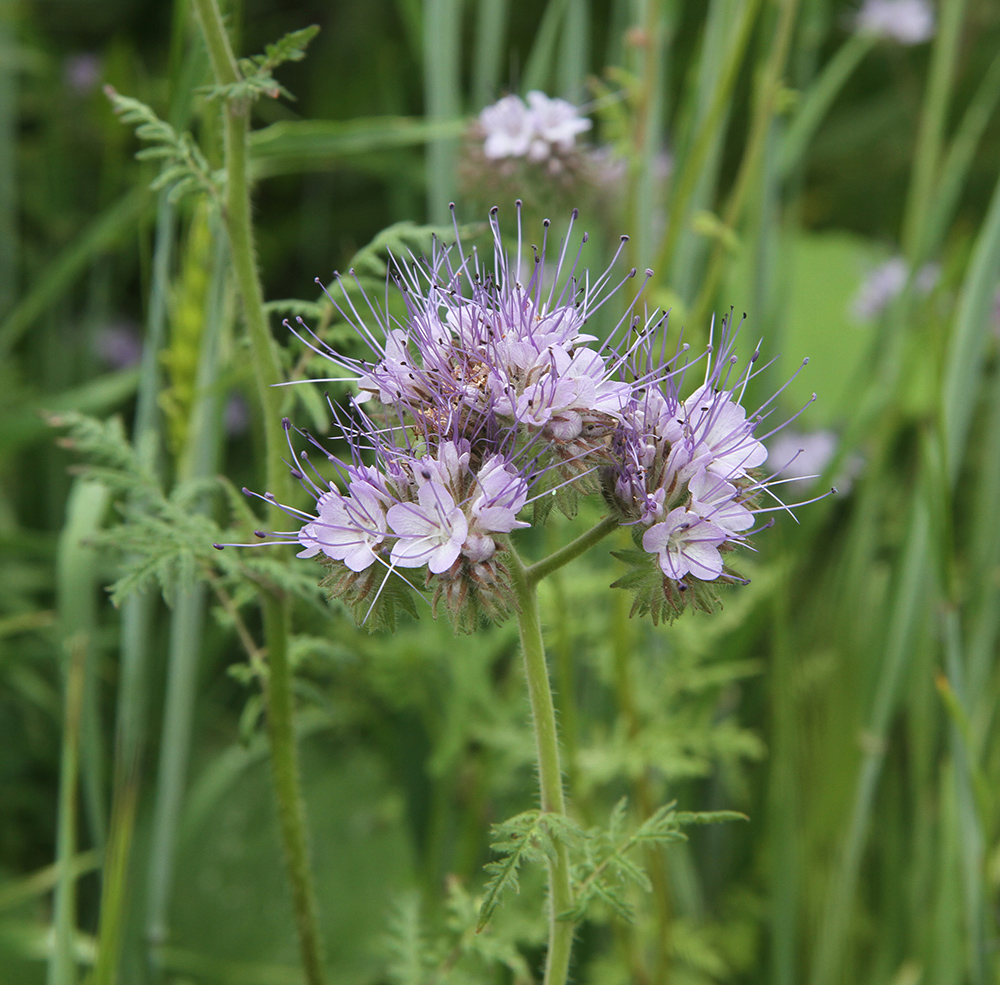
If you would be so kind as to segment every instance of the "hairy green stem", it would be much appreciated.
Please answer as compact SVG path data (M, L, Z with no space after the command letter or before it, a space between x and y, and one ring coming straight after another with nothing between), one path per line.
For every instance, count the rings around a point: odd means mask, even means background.
M511 548L511 574L519 606L518 621L536 741L542 812L565 815L565 805L556 719L541 630L537 600L537 578L532 578L515 550ZM544 985L564 985L567 978L571 953L574 926L571 921L559 919L559 915L571 909L572 899L568 854L564 845L557 842L555 856L549 863L549 936Z
M289 619L286 600L266 593L262 602L265 634L268 650L268 729L279 820L304 971L308 985L321 985L326 980L315 893L310 873L305 812L293 725L293 697L287 648ZM281 459L282 437L279 428L280 400L272 385L281 379L280 366L263 308L263 293L257 272L252 225L248 171L249 102L231 99L224 106L226 189L225 217L235 278L250 339L254 372L266 433L266 485L280 503L289 499L290 485L287 469ZM215 0L194 0L217 84L230 85L240 80L240 73Z
M530 587L534 586L545 577L576 558L620 526L620 521L613 516L609 516L565 546L540 561L525 568L525 576Z

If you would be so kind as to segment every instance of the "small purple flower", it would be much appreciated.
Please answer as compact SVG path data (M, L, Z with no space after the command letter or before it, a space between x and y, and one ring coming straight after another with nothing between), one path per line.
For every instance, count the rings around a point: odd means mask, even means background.
M528 493L527 483L501 455L493 455L485 462L476 476L478 491L472 498L470 509L474 531L478 533L509 533L515 529L529 527L528 523L516 519L517 515L525 505Z
M313 557L321 551L329 558L343 562L351 571L362 572L377 561L376 550L386 537L386 495L360 475L350 485L350 497L345 497L335 490L322 494L317 501L317 518L304 525L298 533L298 538L303 547L298 557Z
M417 503L398 503L388 510L387 517L389 524L398 537L391 553L393 563L402 567L419 567L426 565L431 573L440 574L448 570L458 558L468 532L468 522L461 508L457 506L447 488L431 479L420 486Z
M704 581L716 580L723 573L723 563L718 548L729 539L729 533L721 527L681 507L677 507L668 514L662 522L655 524L645 531L642 540L643 547L647 552L658 555L659 566L667 577L680 582L689 574Z

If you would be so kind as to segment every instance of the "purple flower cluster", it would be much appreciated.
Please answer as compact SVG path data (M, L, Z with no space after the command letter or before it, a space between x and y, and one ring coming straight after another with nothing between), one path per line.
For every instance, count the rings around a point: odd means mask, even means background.
M394 274L406 302L405 316L396 319L365 296L371 318L362 318L341 281L343 303L334 302L366 342L373 358L363 359L335 352L300 323L299 338L348 374L359 390L348 414L330 404L352 451L352 464L339 463L340 487L296 468L294 473L316 498L315 514L292 514L307 522L283 536L301 547L301 557L323 556L331 564L338 593L369 611L391 575L417 568L437 603L441 598L464 626L482 613L496 618L511 607L509 580L502 558L513 530L529 526L524 509L534 502L537 520L554 501L572 516L577 494L601 491L621 523L630 526L668 601L690 584L732 579L722 555L745 540L754 520L758 495L773 481L755 472L768 455L739 401L754 365L734 380L734 332L726 322L718 345L704 353L705 375L686 397L681 394L694 361L682 345L666 360L666 317L641 317L635 299L603 344L586 331L589 318L636 273L614 278L615 262L593 282L570 252L572 222L550 270L548 231L526 259L519 218L516 252L507 254L494 209L490 220L494 248L488 262L476 251L466 252L457 233L454 247L439 246L423 263L394 261Z

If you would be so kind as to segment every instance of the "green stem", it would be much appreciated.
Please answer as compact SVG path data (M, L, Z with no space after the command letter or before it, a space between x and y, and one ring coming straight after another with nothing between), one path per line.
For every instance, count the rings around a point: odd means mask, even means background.
M669 210L670 220L666 233L652 266L661 279L666 276L682 233L687 225L689 208L718 132L719 126L726 112L752 31L761 0L747 0L740 19L733 33L733 41L726 54L726 63L705 116L699 124L688 155L676 183Z
M863 59L871 51L878 39L876 35L869 33L854 34L839 48L807 91L780 145L778 168L782 178L786 178L800 165L810 141L846 82Z
M612 515L602 520L590 530L547 557L525 568L525 576L530 587L534 588L542 579L576 558L620 526L620 521Z
M537 578L532 579L516 551L511 547L511 574L519 606L518 621L536 741L542 812L565 815L565 805L556 720L543 643L537 601ZM558 915L572 909L572 892L570 880L568 854L564 845L557 842L555 856L549 863L549 940L544 981L544 985L564 985L568 974L574 926L571 921L559 919Z
M287 601L274 595L264 593L262 601L265 634L268 650L268 726L273 774L282 837L303 966L308 985L323 985L325 974L315 892L310 875L305 814L293 725L293 698L287 648L289 627ZM290 480L283 461L279 395L272 385L281 379L280 365L263 308L263 293L256 267L248 173L249 101L227 101L224 110L224 135L227 182L225 217L235 278L250 339L254 373L265 426L266 478L268 489L280 503L290 498ZM230 86L241 78L216 0L195 0L195 7L204 33L216 83Z
M60 772L56 867L57 877L53 915L54 943L48 966L48 985L73 985L78 980L75 956L76 915L76 867L77 785L79 765L79 741L88 641L85 633L81 631L65 642L68 658L66 675L63 732Z
M783 74L794 27L799 0L783 0L772 46L765 66L747 143L734 184L722 219L724 228L734 231L741 217L752 183L756 176L773 122ZM713 246L706 275L698 296L692 307L690 322L696 325L703 323L714 300L726 266L727 246L720 238Z

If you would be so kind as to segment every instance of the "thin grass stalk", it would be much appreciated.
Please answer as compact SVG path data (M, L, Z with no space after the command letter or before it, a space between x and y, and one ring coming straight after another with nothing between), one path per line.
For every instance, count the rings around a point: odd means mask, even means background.
M797 714L789 605L789 597L792 587L787 577L773 595L772 641L768 691L770 696L771 716L770 759L768 785L768 836L770 848L770 876L769 897L771 950L769 979L774 985L793 985L797 981L796 964L799 916L798 833L798 788L795 750L798 739Z
M929 589L930 551L930 520L927 503L921 495L914 500L905 540L905 548L896 567L896 587L889 610L889 627L879 670L874 701L864 733L864 753L856 784L850 817L827 891L809 978L810 985L830 985L837 981L844 959L860 866L870 827L875 796L885 757L889 725L898 702L905 671L921 618L925 615Z
M912 264L919 261L919 251L924 242L924 230L937 190L940 162L961 37L961 28L967 0L943 0L940 6L940 24L935 35L927 90L923 103L911 178L903 221L902 240L903 251Z
M308 985L322 985L325 979L323 945L319 930L318 910L309 861L305 811L294 732L291 675L287 650L289 622L288 600L263 592L262 605L268 660L268 733L281 833L304 972ZM227 190L225 217L234 274L250 339L254 373L265 429L267 486L280 503L290 500L290 479L282 458L278 395L271 385L281 380L280 367L263 308L263 294L257 271L248 179L249 104L229 102L224 108ZM215 0L194 0L205 38L216 82L226 86L240 80L240 74Z
M56 862L57 877L53 921L54 941L47 972L47 985L73 985L78 980L75 953L76 921L76 865L77 787L79 759L79 739L86 665L89 641L85 632L80 631L65 641L67 665L65 677L65 696L58 808Z
M757 176L773 121L794 28L799 0L782 0L777 24L755 101L750 131L734 184L722 216L723 227L734 232L742 216L748 195ZM722 278L727 258L727 245L719 238L711 249L707 271L698 296L692 308L691 320L696 326L705 322Z
M745 0L711 0L705 24L696 84L690 98L692 102L691 121L678 148L678 161L686 160L691 145L691 129L700 128L718 90L725 65L724 61L716 56L716 52L725 50L730 35L736 9ZM693 297L696 283L702 269L707 243L705 238L688 225L678 231L680 236L671 268L660 273L667 275L671 288L679 298L687 302ZM732 102L725 104L711 141L706 158L697 175L697 181L687 210L690 215L710 208L714 201L722 150Z
M1000 564L1000 525L996 521L996 511L1000 498L1000 374L994 374L988 399L988 414L983 432L977 484L972 503L968 546L970 570L976 572L995 570ZM968 677L969 691L974 697L972 720L972 756L979 761L999 697L988 685L1000 623L1000 605L997 598L1000 587L986 579L976 578L969 602L970 619Z
M157 949L169 940L169 913L177 843L177 834L187 783L187 770L191 745L204 598L203 586L196 585L179 591L171 613L169 635L167 685L163 719L161 748L157 772L158 782L151 841L146 936L152 951L153 964L158 964Z
M169 629L168 676L150 862L147 913L147 937L154 949L169 941L169 907L171 901L178 830L186 792L197 685L198 658L201 646L206 592L205 584L200 582L180 591L172 609ZM221 438L222 416L219 411L216 388L219 371L219 353L225 313L225 294L228 281L227 250L218 218L213 221L215 245L195 386L197 395L187 428L188 442L178 461L179 482L208 478L214 474ZM108 917L113 931L118 914L112 913ZM112 902L122 903L123 894L111 897Z
M744 58L761 0L746 0L725 55L723 69L711 103L693 138L690 151L683 160L670 201L668 212L670 219L665 236L652 267L662 275L670 268L679 239L689 220L693 197L701 177L703 168L716 141L721 122L727 113L738 73Z
M57 591L60 631L64 639L80 637L86 641L86 655L81 716L78 739L85 813L94 847L103 850L107 829L105 796L103 735L101 729L98 691L100 675L97 665L99 654L95 641L97 636L97 597L99 577L96 549L87 542L99 530L110 501L110 491L103 484L87 479L77 479L74 483L66 507L66 521L60 536L57 555Z
M424 64L425 116L430 121L446 121L456 119L461 112L460 69L462 4L457 0L427 0L424 11ZM427 152L427 204L429 222L441 224L449 221L449 206L455 196L455 170L457 143L453 137L440 137L429 142Z
M87 271L93 258L133 234L137 223L150 207L154 197L146 187L138 186L129 191L90 223L72 243L51 261L0 324L0 360L4 360L34 322L58 303L80 275Z
M501 76L503 67L509 2L505 0L479 0L477 7L475 50L472 89L474 107L478 110L497 99L501 86Z
M53 890L57 884L61 870L59 864L54 863L40 869L29 875L14 880L6 881L0 889L0 912L19 907ZM74 879L97 870L101 865L101 855L93 850L77 853L72 860L71 866Z
M518 623L535 735L540 791L540 804L542 812L560 815L566 814L557 725L542 636L537 600L537 579L533 579L512 546L510 550L512 583L518 602ZM549 863L549 932L544 985L565 985L569 969L574 927L573 921L558 918L573 907L568 854L565 844L556 841L555 856Z
M1000 53L994 59L963 116L940 169L940 176L931 205L931 212L924 226L925 234L921 247L917 252L914 266L918 266L937 251L945 235L948 224L953 218L977 148L1000 99Z
M984 880L984 835L973 791L972 752L956 721L951 723L950 739L954 769L952 794L954 798L960 835L958 845L963 887L963 899L965 912L966 970L971 985L985 985L987 962L986 903L990 892ZM965 666L960 615L956 606L950 605L944 612L945 667L951 689L964 714L967 718L968 698L965 680Z
M968 271L962 286L944 372L941 401L941 416L948 482L953 486L957 481L966 446L971 419L978 394L983 363L992 331L990 318L997 281L1000 276L1000 181L998 181L982 228L976 241Z
M17 5L14 0L0 0L0 51L9 53L8 57L0 60L0 318L5 316L13 303L18 289L19 254L16 153L18 138L18 73L17 58L11 57L16 49L16 17Z
M656 158L661 148L668 26L666 0L645 0L642 30L642 55L639 87L633 119L632 145L634 159L638 169L635 178L629 182L629 226L634 235L629 244L631 265L641 269L652 256L653 222L657 212L656 191Z
M521 85L522 91L547 90L550 83L555 62L560 30L570 0L548 0L526 64Z
M589 66L590 40L590 0L568 0L557 65L557 91L561 96L574 103L582 103L585 93L585 82Z
M127 912L127 885L135 821L141 785L137 769L132 769L116 787L104 865L100 912L100 924L96 962L88 985L117 985ZM128 985L138 985L133 976Z
M782 178L786 179L802 164L810 143L830 108L857 67L879 40L874 33L857 33L851 35L825 65L804 95L786 132L780 146L778 167Z

